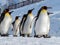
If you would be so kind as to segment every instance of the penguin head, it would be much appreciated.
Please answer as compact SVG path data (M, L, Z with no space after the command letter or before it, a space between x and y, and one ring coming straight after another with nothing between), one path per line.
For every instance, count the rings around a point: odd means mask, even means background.
M4 11L5 13L9 12L9 9L5 9Z
M15 20L19 19L20 16L16 16L15 19Z
M50 9L53 7L42 6L41 9L41 10L46 9L44 10Z
M35 9L34 8L30 10L28 10L28 14L33 13L31 12Z
M15 12L13 11L9 12L9 9L5 9L3 12L6 14L7 13L12 14L10 13Z
M43 13L47 13L47 9L51 9L53 7L42 6L40 10L39 9L39 14L40 12Z

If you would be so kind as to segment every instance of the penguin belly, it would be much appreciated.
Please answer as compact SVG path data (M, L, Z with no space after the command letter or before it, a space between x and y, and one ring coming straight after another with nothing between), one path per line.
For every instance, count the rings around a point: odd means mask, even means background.
M19 33L19 28L20 20L17 20L14 25L13 30L13 35L18 35Z
M3 21L1 22L0 27L0 33L3 34L7 34L10 26L12 22L12 18L10 17L5 17Z
M29 17L31 16L28 16L26 21L24 25L24 27L22 33L25 34L31 34L32 32L32 26L30 29L31 21L33 20L33 16Z
M49 33L50 26L50 22L49 17L50 16L46 15L42 14L44 15L40 15L36 23L35 29L36 35L41 35L39 36L45 35Z

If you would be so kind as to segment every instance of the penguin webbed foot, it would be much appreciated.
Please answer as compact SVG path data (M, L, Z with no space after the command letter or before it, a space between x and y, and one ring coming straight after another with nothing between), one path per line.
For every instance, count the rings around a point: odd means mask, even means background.
M17 37L17 35L12 35L15 37Z
M2 34L0 35L4 37L10 35L8 34Z
M31 37L30 34L27 34L27 37Z
M41 38L43 36L35 35L34 36L34 37L39 38Z
M25 37L25 34L21 34L22 37Z
M34 37L38 37L38 35L34 35Z
M51 38L51 36L49 35L43 35L44 38Z

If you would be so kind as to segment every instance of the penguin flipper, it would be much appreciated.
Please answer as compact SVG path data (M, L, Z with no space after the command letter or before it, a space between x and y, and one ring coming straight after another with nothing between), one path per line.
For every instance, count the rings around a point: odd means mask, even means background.
M5 16L5 13L2 13L0 17L0 25L3 20Z
M23 29L19 31L23 31L24 26L27 16L27 14L26 14L24 15L23 15L19 28L20 28ZM21 27L22 25L22 28Z
M27 17L27 15L23 15L25 16L25 19L23 21L22 31L23 31L24 25L26 21Z
M12 24L14 26L15 21L13 21Z

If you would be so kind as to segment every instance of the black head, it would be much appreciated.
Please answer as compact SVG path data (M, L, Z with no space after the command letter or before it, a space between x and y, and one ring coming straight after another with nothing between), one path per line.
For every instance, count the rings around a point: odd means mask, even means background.
M16 16L15 19L16 20L21 16Z
M51 9L52 7L43 6L42 5L41 10L43 9L48 10L46 9Z
M30 10L28 10L28 14L32 12L34 9L34 8Z
M5 13L9 12L9 9L5 9L5 11L4 9Z

